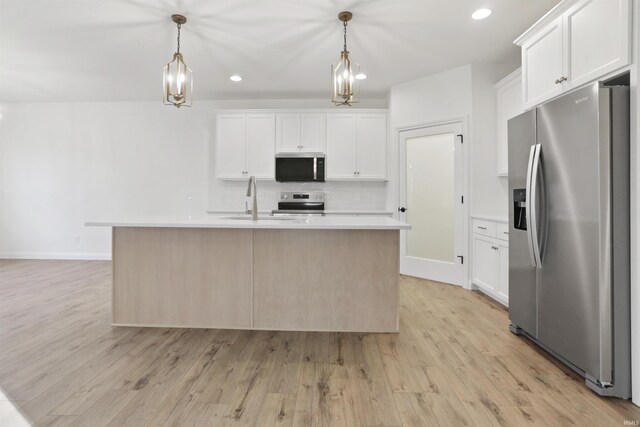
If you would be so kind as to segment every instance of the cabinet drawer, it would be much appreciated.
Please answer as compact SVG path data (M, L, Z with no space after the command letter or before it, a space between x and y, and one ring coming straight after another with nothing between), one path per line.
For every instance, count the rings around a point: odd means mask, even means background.
M498 223L496 227L496 237L499 239L508 241L509 239L509 224L505 223Z
M477 219L474 219L472 225L473 223L473 232L479 234L491 237L496 237L496 225L494 222Z

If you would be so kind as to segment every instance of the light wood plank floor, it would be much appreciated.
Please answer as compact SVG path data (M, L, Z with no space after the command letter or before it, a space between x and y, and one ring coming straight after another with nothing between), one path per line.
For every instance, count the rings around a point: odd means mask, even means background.
M97 261L0 261L0 425L74 425L83 426L232 425L335 426L346 425L425 426L518 426L539 425L622 426L625 420L640 420L640 408L621 400L599 398L583 385L582 380L521 338L509 334L506 310L479 294L443 284L403 277L401 285L401 334L357 334L127 328L110 326L110 262Z

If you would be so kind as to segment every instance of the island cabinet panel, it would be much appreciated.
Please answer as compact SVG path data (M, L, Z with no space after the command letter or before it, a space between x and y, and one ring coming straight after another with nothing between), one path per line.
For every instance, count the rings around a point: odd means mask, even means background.
M385 332L398 332L399 230L283 230L255 229L254 234L254 327L258 329L330 331Z
M113 325L124 325L187 327L250 328L252 323L252 229L162 228L113 227Z

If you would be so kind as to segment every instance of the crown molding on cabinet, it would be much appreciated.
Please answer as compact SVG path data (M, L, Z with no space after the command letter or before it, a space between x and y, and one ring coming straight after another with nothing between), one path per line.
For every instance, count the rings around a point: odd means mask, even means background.
M530 37L562 15L562 14L581 0L566 0L561 2L553 8L537 21L513 42L516 45L520 46Z

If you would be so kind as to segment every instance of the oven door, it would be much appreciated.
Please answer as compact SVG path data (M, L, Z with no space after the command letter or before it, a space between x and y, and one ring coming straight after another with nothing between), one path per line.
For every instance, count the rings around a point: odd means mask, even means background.
M277 182L320 182L324 181L324 158L312 156L298 157L278 156L275 160L275 177Z

